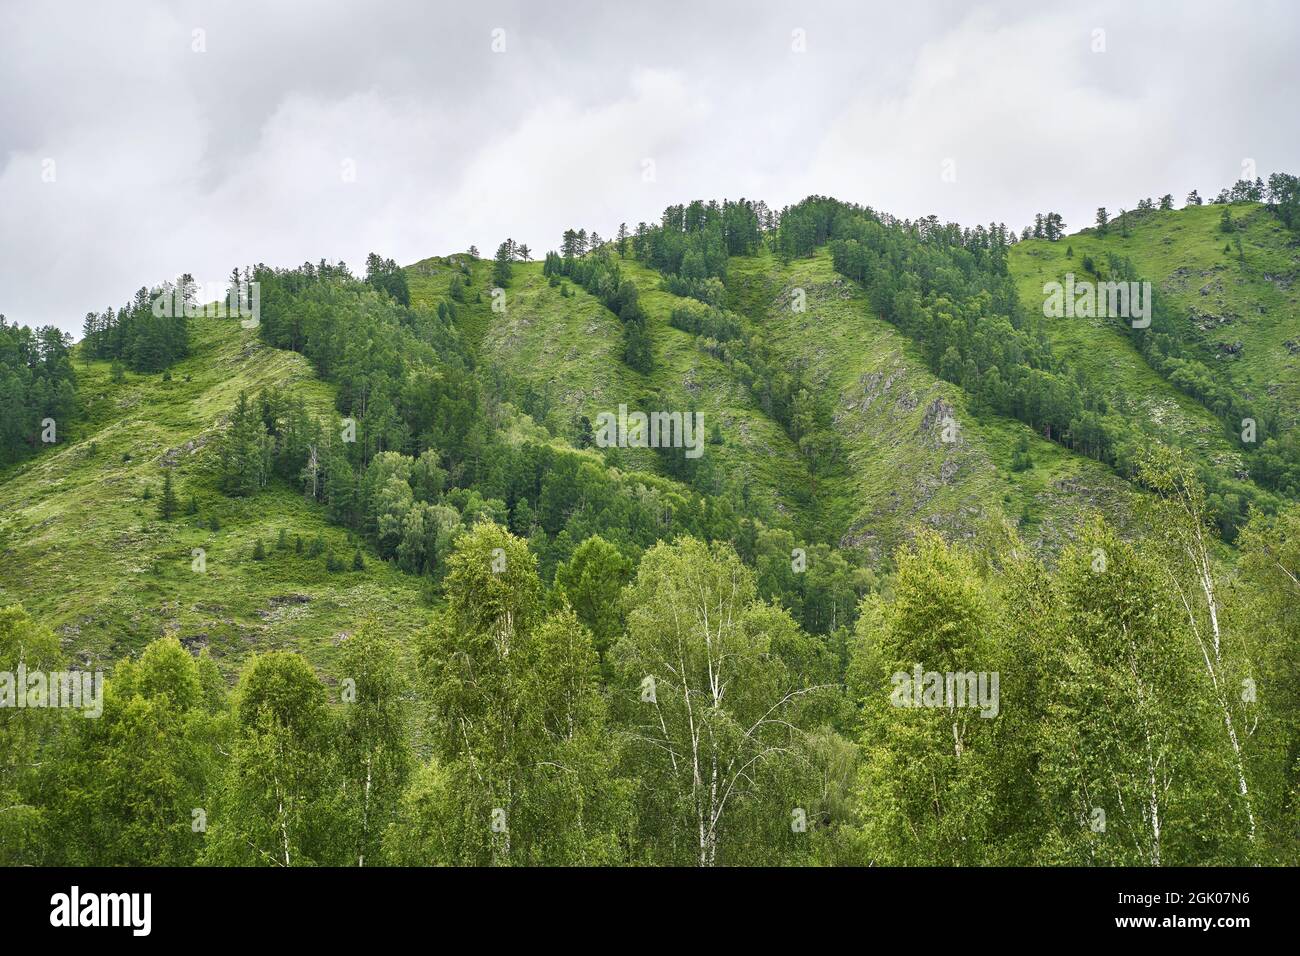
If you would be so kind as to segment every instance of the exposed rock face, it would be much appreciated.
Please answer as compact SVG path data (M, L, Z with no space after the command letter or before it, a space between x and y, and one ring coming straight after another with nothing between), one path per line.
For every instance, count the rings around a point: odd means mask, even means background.
M189 456L195 454L208 444L212 437L212 433L205 433L163 453L158 460L165 467L175 466L182 456Z
M936 398L927 406L918 430L923 435L923 439L929 446L936 446L940 441L941 437L939 433L944 419L953 417L953 408L944 398ZM960 443L960 435L958 431L955 443Z
M189 652L196 655L209 645L209 635L205 633L200 633L188 636L181 637L180 642Z
M1195 308L1191 308L1188 318L1198 329L1205 332L1221 326L1231 324L1239 317L1231 313L1216 314L1207 312L1202 312Z

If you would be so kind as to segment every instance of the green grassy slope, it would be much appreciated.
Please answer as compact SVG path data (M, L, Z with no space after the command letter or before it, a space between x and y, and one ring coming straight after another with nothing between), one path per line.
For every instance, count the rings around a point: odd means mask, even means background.
M726 364L697 349L693 336L669 326L669 315L687 301L660 289L660 276L629 259L620 268L638 286L652 336L655 366L644 376L623 363L620 322L598 300L570 281L565 297L542 276L540 263L516 264L503 313L490 308L491 262L457 257L425 259L407 269L413 300L433 306L447 295L452 276L468 263L472 278L456 318L497 398L532 411L540 425L506 408L498 418L515 437L569 442L578 416L614 412L621 403L645 410L699 410L724 439L704 452L719 473L749 486L753 503L742 511L788 522L807 535L857 547L876 560L923 523L963 536L998 511L1023 522L1025 536L1052 551L1086 512L1095 508L1126 525L1136 491L1103 466L1041 439L1021 424L973 406L959 388L930 374L911 342L870 312L859 289L833 272L826 251L786 264L765 253L731 261L728 304L787 362L834 396L834 423L845 453L832 473L815 480L797 448ZM176 634L192 647L206 646L229 668L255 649L295 647L325 666L342 634L368 613L413 630L427 618L417 582L369 556L366 572L326 573L323 559L274 548L280 528L307 541L320 534L339 557L350 559L354 544L289 487L272 487L251 501L229 499L214 489L212 442L240 392L278 385L325 412L333 396L300 355L268 348L234 322L199 318L192 323L193 355L172 370L171 380L128 373L125 384L112 384L107 362L77 363L87 419L61 431L59 444L0 474L0 604L19 601L60 631L69 650L89 665L132 653L159 634ZM1222 206L1153 213L1133 223L1128 237L1085 230L1057 243L1030 241L1016 244L1009 260L1027 308L1042 309L1042 284L1116 252L1161 287L1179 318L1198 330L1206 364L1244 390L1269 393L1289 415L1300 411L1300 244L1254 204L1237 204L1245 265L1218 226ZM1052 341L1087 375L1114 387L1138 414L1169 428L1207 458L1233 468L1241 457L1219 421L1153 371L1112 319L1062 319L1048 323ZM171 523L157 516L163 471L170 467L182 509ZM611 457L621 466L661 472L662 463L652 451L626 450ZM938 421L950 413L961 427L956 444L940 442ZM1012 451L1025 437L1034 468L1011 472ZM807 292L808 311L796 314L789 305L796 286ZM206 550L207 573L191 571L193 548ZM265 562L250 559L259 536L269 551ZM198 516L184 514L191 494L199 501Z
M628 259L620 263L623 276L637 284L653 341L655 365L649 374L638 373L621 360L623 341L620 321L595 297L567 279L568 297L550 285L539 262L515 263L502 312L490 307L491 262L475 261L466 303L458 307L458 324L473 343L488 380L498 382L507 397L517 401L526 388L535 398L533 412L555 436L571 439L575 420L584 414L594 425L600 412L617 413L620 404L645 411L701 411L706 433L719 424L724 444L707 446L705 453L721 473L749 484L756 508L803 524L807 516L803 503L811 479L801 457L779 425L761 412L748 389L719 361L695 348L693 337L669 325L672 310L691 301L659 290L659 275ZM449 259L427 259L406 268L413 302L431 304L446 295L455 268ZM620 466L654 472L663 471L655 451L621 448L615 457Z
M722 473L748 483L757 512L781 516L814 537L861 549L877 560L923 523L962 535L999 513L1024 522L1025 536L1054 551L1086 512L1098 508L1123 525L1130 517L1132 488L1104 467L1042 439L1026 426L972 407L960 389L931 375L911 345L891 325L869 315L861 292L834 273L824 250L812 259L783 264L769 255L733 260L728 284L735 308L791 363L806 366L812 380L837 393L836 427L845 443L846 458L836 473L816 480L793 442L726 365L696 347L694 337L668 324L673 309L695 303L662 290L658 274L629 259L619 263L624 276L637 285L653 341L655 367L645 376L622 363L620 322L594 297L570 282L566 297L542 275L540 263L515 264L504 311L490 309L491 262L473 261L465 303L458 307L458 324L472 342L487 378L515 403L525 391L532 396L533 412L559 442L573 438L573 421L628 404L630 408L703 411L708 430L717 421L725 441L706 450ZM432 305L447 294L451 278L466 259L429 258L406 268L414 302ZM628 450L617 456L622 466L661 471L652 452ZM1032 470L1011 472L1012 451L1023 435L1029 441ZM952 445L941 442L939 420L949 414L960 423L960 439ZM789 309L790 290L798 285L808 292L809 311L798 315Z
M843 544L864 547L876 557L905 537L917 522L958 534L966 534L999 510L1014 520L1027 515L1023 534L1053 550L1061 545L1083 513L1098 508L1122 524L1128 520L1131 489L1107 469L1041 438L1025 425L973 407L959 387L932 376L912 344L890 324L871 314L861 289L833 271L828 253L822 249L814 257L783 264L769 254L732 260L727 281L735 309L761 325L769 343L794 366L803 366L809 379L835 394L834 422L844 444L845 460L838 474L826 479L821 499L823 519L839 529ZM1013 450L1022 436L1028 439L1034 468L1019 473L1010 471ZM949 415L960 425L957 442L942 443L940 421ZM795 312L791 306L794 288L805 290L807 311Z
M771 507L803 528L812 528L815 513L810 502L813 480L807 464L780 424L764 413L749 388L737 379L728 365L695 347L695 337L668 324L673 311L684 306L698 307L698 303L659 289L661 276L636 262L624 262L623 274L637 285L640 301L647 314L656 363L650 377L657 407L671 410L692 405L703 412L706 430L719 423L724 439L722 446L709 445L705 453L713 457L722 473L738 478L750 488L753 500Z
M1300 411L1300 243L1258 204L1244 203L1229 207L1239 224L1245 263L1241 263L1231 237L1218 230L1223 206L1195 206L1176 211L1156 211L1134 221L1126 238L1114 224L1103 237L1092 228L1055 243L1034 239L1014 245L1009 261L1027 308L1042 309L1044 282L1060 281L1067 271L1083 277L1083 258L1090 255L1103 269L1109 253L1131 259L1139 274L1156 284L1167 297L1175 318L1195 333L1201 352L1195 357L1246 394L1269 394L1292 422ZM1148 365L1111 318L1065 318L1048 323L1054 346L1067 351L1088 376L1113 384L1137 402L1137 410L1191 440L1207 456L1234 468L1240 461L1239 450L1208 410L1167 383Z
M125 384L112 384L107 362L79 363L80 388L90 413L72 441L61 443L0 476L0 605L18 602L59 632L67 650L85 665L101 664L137 651L153 638L172 633L192 648L207 647L228 672L251 652L282 647L300 650L321 667L327 664L342 636L370 613L413 631L425 618L417 582L369 555L365 572L326 573L323 559L274 548L280 528L308 540L319 533L349 567L353 549L342 530L327 525L323 513L287 487L272 487L250 500L231 499L217 492L212 479L213 439L240 393L272 384L300 396L324 413L333 395L298 354L269 348L231 320L192 320L192 356L173 367L171 381L128 373ZM157 512L165 467L170 467L182 510L170 523ZM206 574L191 570L194 548L205 550ZM252 561L251 551L258 536L266 543L266 561ZM184 514L192 493L198 501L198 516ZM209 528L214 515L221 530Z

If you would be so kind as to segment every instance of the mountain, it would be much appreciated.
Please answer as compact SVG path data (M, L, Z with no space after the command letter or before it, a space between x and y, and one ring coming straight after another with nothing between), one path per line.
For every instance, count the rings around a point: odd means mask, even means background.
M252 499L229 498L215 489L213 439L226 425L238 395L272 387L294 392L320 413L332 406L332 391L297 353L270 348L232 319L191 319L191 355L172 367L167 376L126 373L122 383L112 382L110 361L76 362L79 387L88 412L69 437L2 474L0 488L0 604L19 603L58 632L66 648L83 667L99 667L138 653L150 640L173 634L192 650L209 649L215 658L233 663L256 651L288 646L324 663L363 610L415 629L424 618L417 581L376 560L363 572L325 573L323 556L305 556L317 536L350 564L355 546L295 489L276 484ZM169 522L160 518L159 507L165 473L173 475L179 514ZM268 552L267 561L254 561L251 554L259 538ZM194 571L194 548L204 550L206 572ZM288 551L275 548L281 529L288 535ZM297 537L305 541L303 555L291 550ZM193 497L198 513L187 513Z
M201 313L187 277L89 318L81 343L0 323L0 393L15 399L0 472L0 702L11 671L107 671L98 719L0 709L0 806L0 860L6 863L415 864L1185 864L1295 863L1300 727L1294 654L1300 546L1300 248L1285 203L1241 196L1173 211L1151 203L1070 235L1047 213L1034 234L906 219L817 195L778 213L755 201L690 202L603 242L571 228L541 262L509 239L491 260L463 252L402 266L372 254L361 277L339 262L235 270L231 291L259 290L255 322ZM1151 284L1140 315L1052 307L1053 288L1088 289ZM660 447L639 440L635 415L669 429ZM159 297L172 297L195 314L157 315Z
M744 328L828 401L839 455L818 472L731 362L671 321L673 313L700 303L662 289L661 274L629 257L618 262L647 311L655 365L644 374L622 362L619 317L577 283L550 284L540 262L515 262L504 311L481 296L490 283L492 263L462 255L425 259L404 269L413 304L434 309L449 298L453 277L467 279L479 298L459 306L456 320L494 399L520 409L515 436L571 445L577 420L629 408L698 409L722 441L707 448L713 472L744 493L747 513L879 563L921 526L963 538L1005 515L1047 553L1058 551L1092 510L1127 527L1139 489L1104 464L1044 438L1037 428L995 412L928 368L920 346L874 312L861 286L836 272L826 246L789 260L766 248L729 259L725 303ZM67 441L6 471L0 481L0 602L20 602L53 624L86 660L109 661L164 633L237 659L253 648L292 646L328 657L328 642L347 630L355 607L374 608L414 626L424 613L417 584L368 551L374 573L317 574L323 560L276 552L278 535L322 541L348 562L360 544L284 483L274 483L250 502L217 492L212 440L224 427L239 393L275 387L300 396L320 415L332 408L337 392L296 352L274 349L229 319L191 319L191 354L161 377L127 372L123 384L111 382L111 362L76 356L79 387L88 411ZM1088 229L1056 241L1032 239L1011 245L1008 266L1026 311L1041 311L1044 284L1120 255L1159 287L1215 377L1246 394L1268 395L1293 425L1300 406L1300 246L1258 202L1234 205L1245 263L1220 230L1221 205L1135 215L1125 232ZM1205 462L1242 473L1242 451L1210 409L1156 371L1116 320L1093 317L1045 321L1051 348L1072 360L1080 375L1126 397L1132 414L1150 421ZM163 472L171 469L182 506L195 497L200 511L163 523L156 513ZM624 469L666 474L659 454L630 447L614 455ZM186 556L196 547L207 551L207 577L189 571ZM954 442L943 442L938 422L948 415L956 422ZM274 559L255 563L249 555L260 537ZM1018 447L1033 467L1014 468ZM791 308L798 290L806 308Z

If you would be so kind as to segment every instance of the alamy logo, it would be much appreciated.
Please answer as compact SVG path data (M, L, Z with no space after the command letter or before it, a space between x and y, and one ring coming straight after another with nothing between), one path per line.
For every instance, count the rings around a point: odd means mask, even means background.
M102 715L103 671L73 671L46 672L37 670L29 671L21 662L16 672L0 671L0 708L56 708L81 709L86 718L96 718Z
M50 925L56 927L131 927L134 937L149 936L151 929L151 893L81 893L78 886L73 885L69 893L58 893L51 897Z
M1049 318L1067 318L1100 316L1129 319L1134 329L1148 328L1151 322L1152 294L1150 281L1135 281L1094 283L1088 280L1076 281L1074 273L1066 273L1064 284L1054 281L1045 283L1043 287L1044 300L1043 315Z
M618 413L603 412L598 415L594 441L598 447L669 448L685 448L684 456L690 460L702 456L704 442L703 413L659 412L628 412L627 404L619 404Z
M1000 672L944 672L924 671L918 663L911 673L900 671L892 674L891 704L896 707L912 708L979 708L981 718L997 717L1000 709L999 692Z

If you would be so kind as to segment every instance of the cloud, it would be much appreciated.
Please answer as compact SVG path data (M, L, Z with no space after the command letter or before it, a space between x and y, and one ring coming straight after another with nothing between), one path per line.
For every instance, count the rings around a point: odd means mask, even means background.
M516 126L485 142L469 161L442 213L450 221L456 223L485 250L506 236L523 236L523 241L556 244L559 224L581 227L592 223L611 234L615 215L634 216L656 221L662 208L681 195L674 187L689 185L696 143L709 135L710 110L706 102L692 95L682 75L671 72L638 70L629 78L627 94L603 106L585 109L562 97L538 106Z
M414 0L374 5L357 2L225 3L193 13L159 1L9 5L0 10L0 86L16 91L0 112L0 310L13 320L77 330L86 311L121 303L137 288L185 272L217 281L235 265L343 258L356 267L371 250L408 262L477 245L486 255L507 235L544 253L570 225L612 234L619 222L656 221L665 205L697 198L761 198L777 208L811 193L833 194L901 215L1024 225L1036 211L1059 210L1075 228L1088 224L1097 205L1117 208L1163 192L1214 191L1237 176L1242 158L1255 158L1261 173L1300 167L1300 128L1288 121L1300 69L1294 57L1300 13L1283 4L1256 4L1243 11L1202 2L1157 8L1097 0L1056 9L1023 3L858 4L618 5L576 1L545 10L515 2L432 9ZM1106 52L1092 52L1095 29L1105 29ZM505 30L505 52L491 49L497 29ZM796 28L807 38L804 53L791 45ZM52 158L57 178L41 178Z
M1060 210L1074 229L1091 224L1096 206L1132 207L1139 198L1173 192L1179 202L1191 187L1211 194L1237 177L1242 159L1261 149L1273 156L1274 168L1296 165L1300 137L1267 117L1281 93L1274 80L1262 84L1258 74L1279 67L1290 55L1283 45L1240 37L1226 43L1223 35L1242 32L1233 12L1205 7L1175 21L1145 21L1125 6L1101 4L1082 9L1045 8L1009 18L1006 9L980 8L920 47L907 81L895 91L867 87L846 100L844 111L829 124L801 181L806 189L859 200L901 216L934 215L968 224L998 221L1021 227L1039 211ZM1206 68L1233 51L1253 50L1250 69Z

